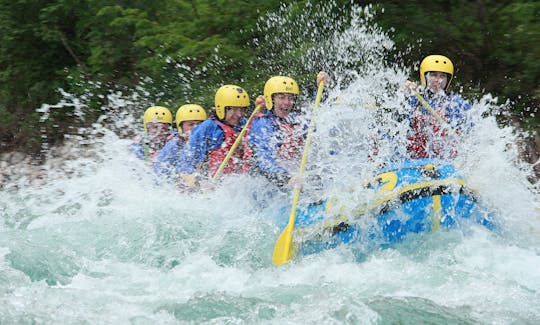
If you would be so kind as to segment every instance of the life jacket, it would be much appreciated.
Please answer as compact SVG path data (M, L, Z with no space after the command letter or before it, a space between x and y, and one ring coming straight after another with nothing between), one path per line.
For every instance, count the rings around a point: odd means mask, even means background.
M224 140L219 148L211 150L207 153L208 161L208 175L213 176L219 168L237 138L239 133L230 126L221 122L216 119L211 119L215 124L221 128L224 133ZM222 172L224 174L228 174L242 172L243 159L243 153L242 146L239 145L228 161Z
M439 121L422 107L420 103L412 114L410 123L411 129L407 137L408 143L408 151L412 159L427 158L455 158L457 154L455 138L448 137L448 130L442 126L440 121ZM444 99L436 102L432 107L442 119L445 119L447 106L450 105L446 97Z
M304 144L304 134L301 123L289 123L281 119L276 119L281 133L282 139L281 144L277 147L278 157L282 160L288 161L293 160L299 160L301 157Z
M283 161L299 160L301 156L304 143L304 131L301 129L302 123L289 123L284 119L280 119L275 116L271 118L271 120L277 132L274 136L277 136L280 141L277 148L277 159ZM243 171L246 172L250 169L251 165L257 165L254 161L254 150L248 143L249 133L251 129L251 124L248 129L243 140L244 142L244 154L243 158L246 164L243 167ZM264 113L259 112L254 117L252 121L265 115Z

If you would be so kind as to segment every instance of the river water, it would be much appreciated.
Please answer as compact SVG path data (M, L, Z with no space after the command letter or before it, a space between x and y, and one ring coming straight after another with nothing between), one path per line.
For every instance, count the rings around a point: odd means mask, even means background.
M127 152L130 141L104 125L95 125L99 132L92 146L94 155L65 162L70 176L51 168L47 183L37 188L24 181L0 191L0 324L175 324L179 323L366 324L538 324L540 320L540 225L538 189L526 181L532 167L518 161L513 128L499 128L489 113L502 108L490 94L473 101L474 132L459 144L460 154L455 163L495 217L498 229L490 231L480 226L411 236L391 248L366 251L353 245L295 259L287 265L276 267L271 264L272 251L279 232L276 224L289 216L277 213L291 205L291 193L274 192L264 180L243 175L225 178L214 190L203 193L181 193L171 185L156 185L149 167ZM360 73L344 66L337 70L336 86L327 89L328 99L321 106L308 165L308 174L317 175L321 186L302 194L301 202L309 202L318 197L335 197L351 209L362 201L362 194L350 190L370 177L377 167L388 159L403 139L403 122L395 119L396 113L406 109L405 98L399 87L407 77L402 68L376 60L393 42L384 34L353 21L352 27L341 31L328 55L343 58L349 44L358 44L357 54L369 59ZM394 141L381 145L379 155L374 162L366 154L374 125L394 136ZM308 97L301 106L308 115L313 104ZM122 111L126 102L119 101L117 107Z

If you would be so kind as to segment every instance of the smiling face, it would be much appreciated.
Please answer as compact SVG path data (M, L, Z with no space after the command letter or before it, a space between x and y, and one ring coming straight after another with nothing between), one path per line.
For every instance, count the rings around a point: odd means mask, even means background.
M239 124L241 119L244 117L245 107L228 107L227 106L224 120L228 124L232 126L235 126Z
M285 118L293 109L295 104L296 98L295 94L285 93L277 93L272 96L273 98L273 109L276 116L280 118Z
M441 91L441 90L444 91L448 82L448 76L446 73L437 71L431 71L426 73L426 80L428 88L434 93L437 93Z

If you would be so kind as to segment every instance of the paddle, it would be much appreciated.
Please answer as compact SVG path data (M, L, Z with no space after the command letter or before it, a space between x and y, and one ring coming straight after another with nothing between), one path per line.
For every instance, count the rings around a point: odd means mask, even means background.
M457 135L457 132L439 115L423 97L414 89L412 89L413 92L415 96L420 102L430 113L438 121L446 128L450 130L455 134L453 135Z
M294 194L290 217L287 225L278 238L273 251L272 262L276 265L281 265L286 263L292 258L292 252L291 248L292 244L292 238L296 217L296 208L298 203L301 190L300 186L296 186ZM311 143L311 137L318 107L322 97L322 93L324 85L324 80L319 83L317 94L308 129L299 171L298 176L301 179L305 169L309 147Z
M215 181L220 174L222 172L228 161L231 157L242 139L251 122L251 121L254 117L259 111L261 107L261 105L257 105L246 123L238 136L221 164L212 177L212 180Z

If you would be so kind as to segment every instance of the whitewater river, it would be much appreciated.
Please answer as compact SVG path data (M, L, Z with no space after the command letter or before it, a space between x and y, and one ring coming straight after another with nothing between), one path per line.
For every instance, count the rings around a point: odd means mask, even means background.
M181 193L170 185L156 186L150 169L127 152L130 141L101 126L93 146L94 156L67 161L64 168L70 172L68 177L52 167L47 182L39 187L18 179L18 186L6 186L0 193L0 324L176 324L181 323L244 324L540 324L540 223L538 189L527 181L531 168L518 160L513 129L499 129L494 118L485 113L500 108L488 94L473 103L474 134L460 142L460 155L455 163L479 195L484 206L494 213L497 230L492 232L480 226L411 236L402 243L386 249L365 250L362 245L341 247L318 254L296 258L289 264L278 267L271 264L272 250L278 235L279 211L291 206L291 193L274 193L264 180L241 176L227 178L211 192L189 194ZM403 123L394 119L395 113L406 108L404 96L398 89L407 76L399 67L380 64L381 60L366 60L368 65L361 73L348 73L347 78L355 81L329 92L328 100L321 107L307 173L318 174L323 187L302 195L301 202L308 202L316 197L336 197L351 208L362 203L362 196L353 194L350 189L366 181L403 138ZM343 31L332 55L344 57L341 46L361 44L356 54L365 57L380 56L392 43L384 34L363 27L358 21L356 27ZM367 160L368 140L375 126L393 133L395 144L381 144L378 161ZM312 103L308 98L303 105L307 114ZM347 74L345 67L337 73Z
M491 189L512 202L503 221L502 231L493 233L479 227L463 231L442 231L432 234L415 236L393 248L358 255L354 247L345 247L319 254L296 259L289 265L278 267L271 265L272 250L279 231L274 225L276 210L290 203L290 197L278 194L274 201L260 208L251 191L265 192L265 185L242 177L231 179L229 184L210 193L190 196L166 187L153 187L151 179L144 176L144 166L139 166L123 151L128 144L124 139L109 146L110 158L100 163L94 173L67 180L56 180L40 188L26 188L0 192L0 324L77 324L270 323L364 323L393 324L398 323L505 324L509 323L534 324L540 322L540 255L538 217L524 192L510 193L504 187L508 184L497 180L489 173L479 176L489 180ZM134 177L136 171L142 179Z

